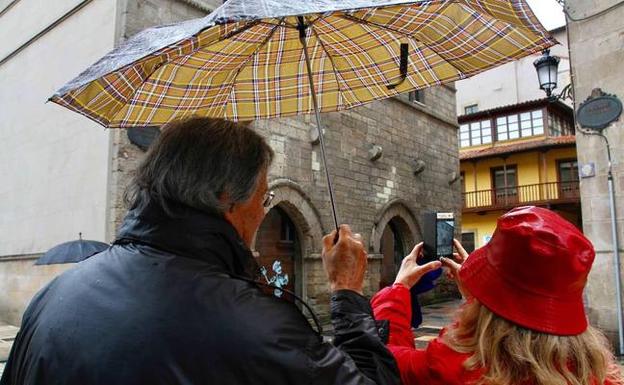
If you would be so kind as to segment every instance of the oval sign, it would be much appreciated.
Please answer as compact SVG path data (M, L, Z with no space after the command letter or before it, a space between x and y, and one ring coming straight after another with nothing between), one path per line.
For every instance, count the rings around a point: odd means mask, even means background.
M608 95L601 96L589 99L580 105L577 111L577 122L583 127L594 129L605 129L609 124L618 119L622 112L622 103L616 96Z

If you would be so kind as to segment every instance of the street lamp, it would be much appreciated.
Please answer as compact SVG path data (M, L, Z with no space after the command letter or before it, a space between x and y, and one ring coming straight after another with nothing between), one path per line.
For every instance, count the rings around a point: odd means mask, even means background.
M552 92L557 86L558 69L560 58L556 56L550 56L550 50L543 51L543 55L533 63L536 69L539 82L540 88L546 92L547 97L551 98Z

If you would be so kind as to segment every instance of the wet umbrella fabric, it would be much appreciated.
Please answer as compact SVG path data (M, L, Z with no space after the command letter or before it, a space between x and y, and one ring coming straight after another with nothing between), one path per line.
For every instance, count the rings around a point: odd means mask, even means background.
M42 256L38 259L35 265L44 265L70 263L74 263L79 262L107 249L110 245L102 242L91 240L84 240L81 239L63 243L56 246L49 250Z
M524 0L439 0L435 1L379 0L293 0L230 0L204 18L145 30L115 49L51 97L52 101L82 114L107 127L155 126L192 116L205 116L239 120L280 117L315 112L334 223L339 228L331 179L328 171L319 112L340 111L401 93L457 80L546 48L556 43L539 23Z
M338 111L402 93L464 78L493 67L544 49L556 43L539 23L524 0L452 0L440 1L372 0L292 0L230 0L206 17L175 24L147 29L122 44L57 92L50 100L85 115L107 127L124 127L158 125L194 115L243 120L289 116L314 111L297 17L302 14L319 112ZM388 86L400 81L401 43L407 45L409 54L405 79L394 88Z

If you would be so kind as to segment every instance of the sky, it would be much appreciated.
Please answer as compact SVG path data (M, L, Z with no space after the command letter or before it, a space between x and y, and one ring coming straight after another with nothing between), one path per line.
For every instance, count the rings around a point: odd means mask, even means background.
M565 25L565 18L560 5L554 0L527 0L529 5L545 28L549 30Z

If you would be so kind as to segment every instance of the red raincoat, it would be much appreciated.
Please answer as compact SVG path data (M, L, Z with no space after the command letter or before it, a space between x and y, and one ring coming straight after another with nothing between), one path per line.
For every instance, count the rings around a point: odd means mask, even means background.
M382 290L375 295L371 301L376 320L388 320L390 324L388 347L397 361L403 385L439 385L466 384L475 383L483 373L483 369L473 370L466 370L463 366L464 361L469 358L470 354L458 353L447 346L442 340L443 330L437 338L430 342L426 350L420 350L415 348L413 335L410 324L411 317L410 292L406 287L400 284L396 284ZM605 381L605 385L611 385L610 381Z

